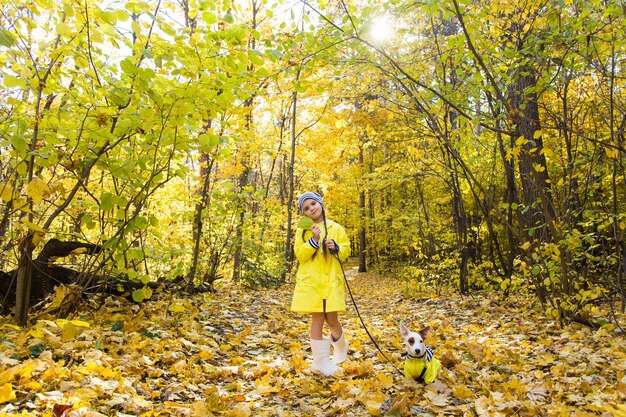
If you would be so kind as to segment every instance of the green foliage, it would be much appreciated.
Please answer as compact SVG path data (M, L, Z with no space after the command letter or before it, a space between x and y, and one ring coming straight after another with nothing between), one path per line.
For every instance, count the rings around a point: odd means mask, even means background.
M143 287L143 288L135 290L132 293L132 299L136 302L141 302L148 299L152 296L152 290L148 287Z
M299 221L298 224L298 228L305 230L310 228L313 225L313 221L308 217L304 216L302 216Z
M269 256L265 255L258 263L245 258L242 267L242 273L238 281L248 288L259 289L271 287L275 288L284 283L281 278L283 275L285 268L284 260L277 256Z

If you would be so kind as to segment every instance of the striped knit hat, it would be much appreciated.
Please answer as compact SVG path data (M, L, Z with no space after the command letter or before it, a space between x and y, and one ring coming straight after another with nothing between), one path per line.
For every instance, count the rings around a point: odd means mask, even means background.
M301 214L302 213L303 205L306 199L311 199L317 202L321 205L324 206L322 198L320 195L314 192L304 192L306 193L302 194L298 200L298 210Z

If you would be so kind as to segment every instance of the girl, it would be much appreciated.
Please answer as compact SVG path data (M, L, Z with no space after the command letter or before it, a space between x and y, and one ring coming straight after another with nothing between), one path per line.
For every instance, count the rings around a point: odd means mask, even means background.
M336 365L347 360L348 347L341 324L338 319L338 312L344 312L346 308L342 268L338 259L345 261L350 254L349 240L342 226L327 218L321 196L313 192L306 192L298 199L298 211L314 221L310 229L297 229L294 248L299 264L291 307L292 311L309 314L312 316L310 335L313 358L312 370L327 376L333 375L338 368ZM323 334L324 322L329 326L331 339L324 339ZM333 348L333 360L330 359L331 340Z

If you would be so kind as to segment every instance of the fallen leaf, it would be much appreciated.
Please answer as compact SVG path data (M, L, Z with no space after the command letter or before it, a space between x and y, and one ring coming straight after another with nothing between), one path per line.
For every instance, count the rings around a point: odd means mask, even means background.
M436 406L440 407L444 407L448 405L449 401L449 397L429 390L424 395L428 400L430 404Z
M533 387L527 392L527 396L529 400L534 401L543 402L546 398L548 395L548 391L545 386L541 385L538 385Z
M11 384L10 383L6 383L1 386L0 387L0 403L6 403L12 401L16 399L16 395Z
M89 409L87 407L83 407L78 409L70 411L67 415L67 417L107 417L106 415Z
M452 391L455 397L459 399L465 399L472 398L474 395L472 391L464 385L460 385L453 388Z

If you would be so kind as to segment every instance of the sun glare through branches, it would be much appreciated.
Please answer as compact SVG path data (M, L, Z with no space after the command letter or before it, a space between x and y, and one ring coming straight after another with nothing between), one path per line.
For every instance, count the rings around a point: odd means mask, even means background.
M382 15L373 19L370 24L368 32L371 39L378 43L383 43L389 40L393 36L394 32L393 24L387 15Z

